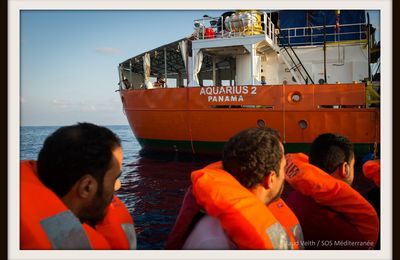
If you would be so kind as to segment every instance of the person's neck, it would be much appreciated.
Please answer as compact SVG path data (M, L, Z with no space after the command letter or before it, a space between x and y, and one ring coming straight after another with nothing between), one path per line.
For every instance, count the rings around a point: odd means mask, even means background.
M79 203L76 203L76 199L72 198L72 195L69 193L67 194L61 198L61 200L70 211L79 219L80 219L80 212L81 208Z
M266 205L267 205L271 202L268 195L268 191L261 185L258 185L248 190L252 193L262 202Z
M351 183L350 183L346 180L347 179L343 177L343 173L340 173L339 170L337 170L329 175L333 176L332 177L338 180L342 181L348 185L351 186Z

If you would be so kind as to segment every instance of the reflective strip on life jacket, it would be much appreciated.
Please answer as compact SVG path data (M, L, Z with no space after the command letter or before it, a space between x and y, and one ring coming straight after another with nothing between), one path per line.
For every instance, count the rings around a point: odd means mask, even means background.
M123 228L124 233L127 238L129 242L129 248L132 249L136 249L137 247L137 241L135 229L134 224L128 223L124 223L122 224L121 225L122 230Z
M329 207L336 212L340 213L345 216L350 223L363 235L366 241L372 241L376 243L379 233L379 221L376 212L369 202L364 198L348 184L331 176L320 169L308 163L308 157L304 154L301 153L297 154L286 154L286 165L285 171L286 171L285 179L291 186L304 195L312 197L318 204Z
M273 246L273 249L278 249L282 250L293 249L293 248L290 242L289 236L286 231L284 227L278 222L276 222L269 227L268 227L266 231L270 239Z
M298 248L294 247L296 249L304 249L304 238L302 229L300 223L297 224L291 227L291 232L294 236L295 242L296 240L295 246L296 244Z
M192 191L198 203L204 208L208 215L216 217L219 219L225 231L233 242L241 249L290 249L295 241L291 241L286 229L279 223L273 214L266 205L247 189L240 184L232 175L223 170L221 162L217 162L197 171L192 172Z
M82 226L80 222L70 210L68 210L55 215L54 215L40 221L40 223L48 238L51 244L53 249L93 249Z

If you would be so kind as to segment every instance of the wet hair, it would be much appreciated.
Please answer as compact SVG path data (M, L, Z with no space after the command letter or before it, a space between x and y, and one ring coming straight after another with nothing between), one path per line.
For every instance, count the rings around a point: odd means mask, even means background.
M334 172L341 164L345 162L350 163L350 162L354 156L354 147L351 141L345 137L337 134L325 133L317 137L313 142L311 146L309 157L309 162L314 165L326 172L330 174Z
M113 150L121 146L121 142L118 136L107 128L88 123L77 123L79 124L59 128L46 139L38 157L37 168L38 166L38 175L43 184L54 192L60 198L67 194L75 183L84 175L89 174L93 176L99 184L99 190L102 190L104 175L112 167L112 154Z
M237 179L241 184L247 188L251 188L263 182L264 177L268 175L271 171L275 171L278 176L279 173L280 163L283 156L283 151L280 145L280 140L279 133L274 129L262 127L264 128L253 128L242 131L231 138L224 146L222 158L223 168Z

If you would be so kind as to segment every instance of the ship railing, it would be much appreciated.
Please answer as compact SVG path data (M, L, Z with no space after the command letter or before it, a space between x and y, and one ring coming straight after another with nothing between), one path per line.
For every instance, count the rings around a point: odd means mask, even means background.
M206 16L200 19L194 19L195 31L192 35L195 40L204 40L241 37L259 35L263 34L267 36L276 44L278 44L277 34L279 34L281 40L293 46L306 45L320 45L324 44L324 38L327 43L349 42L358 43L362 43L366 42L366 24L362 23L342 24L338 27L335 25L299 27L277 29L271 19L269 12L253 11L249 14L255 13L261 17L261 20L254 22L254 15L249 18L242 18L238 20L227 22L228 17L219 16L213 17Z
M350 42L358 43L362 43L366 42L366 24L360 23L353 24L344 24L337 27L334 25L319 26L286 28L280 30L280 38L293 46L306 45L320 45L324 44L324 38L327 43Z
M205 40L227 38L244 37L258 35L266 35L277 45L277 41L275 25L272 21L270 17L266 12L256 11L249 11L250 17L242 18L232 21L228 21L229 17L220 16L218 17L214 17L204 16L203 18L194 20L194 27L195 31L192 35L195 40ZM246 12L242 13L246 15Z
M366 90L366 106L369 107L374 107L379 106L380 102L380 84L379 82L375 82L367 81Z

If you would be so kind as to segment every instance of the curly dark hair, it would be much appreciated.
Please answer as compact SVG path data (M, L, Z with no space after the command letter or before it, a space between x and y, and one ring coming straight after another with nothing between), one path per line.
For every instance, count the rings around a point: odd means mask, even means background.
M314 165L326 172L330 174L334 172L338 167L338 166L344 162L350 163L350 162L354 156L354 147L352 142L347 138L343 136L336 134L330 133L322 134L315 139L311 145L309 157L309 163Z
M99 126L89 123L77 123L79 124L59 128L46 139L42 148L39 154L37 163L39 179L60 198L67 194L75 183L85 174L89 174L93 176L99 184L99 192L101 192L103 185L103 180L105 173L112 167L112 151L121 146L121 142L118 136L106 127Z
M281 160L283 156L283 151L280 145L280 137L278 132L274 129L262 127L264 128L253 128L242 131L231 138L224 146L222 158L223 168L237 179L241 184L247 188L251 188L262 182L265 176L269 174L270 171L275 171L278 175Z

